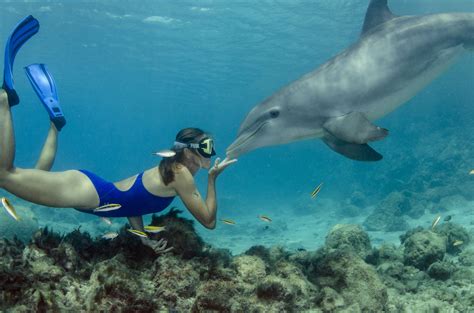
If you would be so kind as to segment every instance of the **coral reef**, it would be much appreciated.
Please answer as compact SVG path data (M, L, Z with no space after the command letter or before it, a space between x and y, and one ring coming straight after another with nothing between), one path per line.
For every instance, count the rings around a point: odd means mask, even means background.
M329 287L341 296L345 304L354 310L361 311L379 312L384 310L387 304L387 293L386 288L378 276L374 268L367 264L359 257L353 253L347 250L337 251L322 254L321 258L314 259L314 269L309 276L312 282L322 287Z
M331 229L326 238L326 247L333 249L338 249L340 250L347 249L351 250L355 253L360 257L364 259L371 251L371 246L369 237L366 232L364 232L361 226L357 225L347 225L337 224Z
M177 254L186 259L190 259L199 255L203 249L204 245L203 240L195 233L193 225L194 221L181 219L177 215L183 212L174 207L165 215L153 215L151 225L156 226L166 225L167 231L162 233L150 236L153 238L165 238L170 246L174 247L173 254Z
M434 231L446 239L446 252L453 254L457 254L462 251L462 247L468 245L470 242L470 237L468 233L464 228L459 225L452 223L445 223L437 227L436 227Z
M363 224L369 231L384 231L388 232L393 231L402 231L408 229L408 225L403 216L404 213L409 212L411 208L409 200L401 193L397 192L392 192L378 205L371 215L367 217Z
M430 277L441 280L445 280L451 277L451 276L455 270L455 265L451 262L438 261L433 263L429 266L429 267L427 271Z
M465 196L459 194L458 188L443 182L442 185L433 187L421 192L408 191L418 189L415 187L400 191L390 193L378 204L370 215L365 220L363 224L366 229L370 231L382 231L386 232L401 231L406 231L409 227L406 218L417 219L421 217L426 213L437 215L461 208L469 207ZM452 184L457 185L457 182ZM428 179L427 181L433 181Z
M444 255L446 251L446 246L445 239L441 236L429 230L422 230L424 231L416 232L404 241L404 263L407 265L411 265L421 270L425 270L434 262L443 260Z
M28 245L17 239L0 239L0 311L15 312L206 312L366 312L435 311L468 312L474 300L472 293L474 253L462 244L455 254L445 253L445 241L466 234L464 229L454 224L431 231L420 229L411 230L401 237L402 245L385 244L373 249L367 235L358 225L337 225L328 233L325 245L316 251L298 251L291 253L278 246L270 248L255 246L239 256L232 256L227 250L214 248L204 242L195 232L192 221L178 217L179 210L172 210L167 214L151 218L154 225L166 226L166 231L155 235L156 239L165 238L176 248L167 254L157 255L136 237L122 229L115 240L95 239L79 229L63 236L46 229L37 230ZM461 239L469 242L469 235Z

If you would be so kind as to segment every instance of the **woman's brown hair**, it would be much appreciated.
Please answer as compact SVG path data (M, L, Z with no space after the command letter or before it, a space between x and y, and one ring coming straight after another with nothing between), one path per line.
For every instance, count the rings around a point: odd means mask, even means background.
M172 157L163 158L160 162L159 167L159 171L165 185L167 185L174 180L174 173L173 168L175 165L175 163L182 163L185 159L184 149L180 148L172 147L171 150L177 153ZM175 141L182 143L197 143L206 133L202 130L198 128L186 128L179 131L176 137Z

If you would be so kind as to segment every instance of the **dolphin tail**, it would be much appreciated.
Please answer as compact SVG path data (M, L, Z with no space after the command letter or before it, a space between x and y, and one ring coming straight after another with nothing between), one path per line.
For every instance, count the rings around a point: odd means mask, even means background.
M322 138L323 142L336 152L350 159L358 161L378 161L384 157L376 151L367 144L357 144L351 143L341 140L330 134L326 133L324 137Z

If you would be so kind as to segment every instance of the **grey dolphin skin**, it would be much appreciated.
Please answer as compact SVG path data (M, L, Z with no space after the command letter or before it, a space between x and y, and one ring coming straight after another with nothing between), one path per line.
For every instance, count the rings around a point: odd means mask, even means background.
M394 16L387 6L387 0L372 0L368 6L361 35L358 41L313 71L284 87L252 109L242 123L236 139L227 149L227 158L234 158L260 147L289 143L298 140L313 138L320 138L333 150L351 159L362 161L377 161L383 157L369 146L368 142L382 139L388 135L388 131L371 123L386 115L407 101L443 72L467 50L474 50L474 13L451 13L417 16Z

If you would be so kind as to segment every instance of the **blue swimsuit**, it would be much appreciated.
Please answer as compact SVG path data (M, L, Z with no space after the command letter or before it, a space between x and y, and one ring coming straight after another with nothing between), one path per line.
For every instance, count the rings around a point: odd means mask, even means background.
M154 195L145 189L142 180L143 173L139 174L131 188L126 191L121 191L112 183L105 180L91 172L84 170L78 170L87 176L93 184L100 198L100 206L108 204L120 204L122 208L114 210L102 212L93 212L93 210L75 209L82 212L92 214L103 217L126 217L139 216L162 211L168 207L175 197L162 197Z

